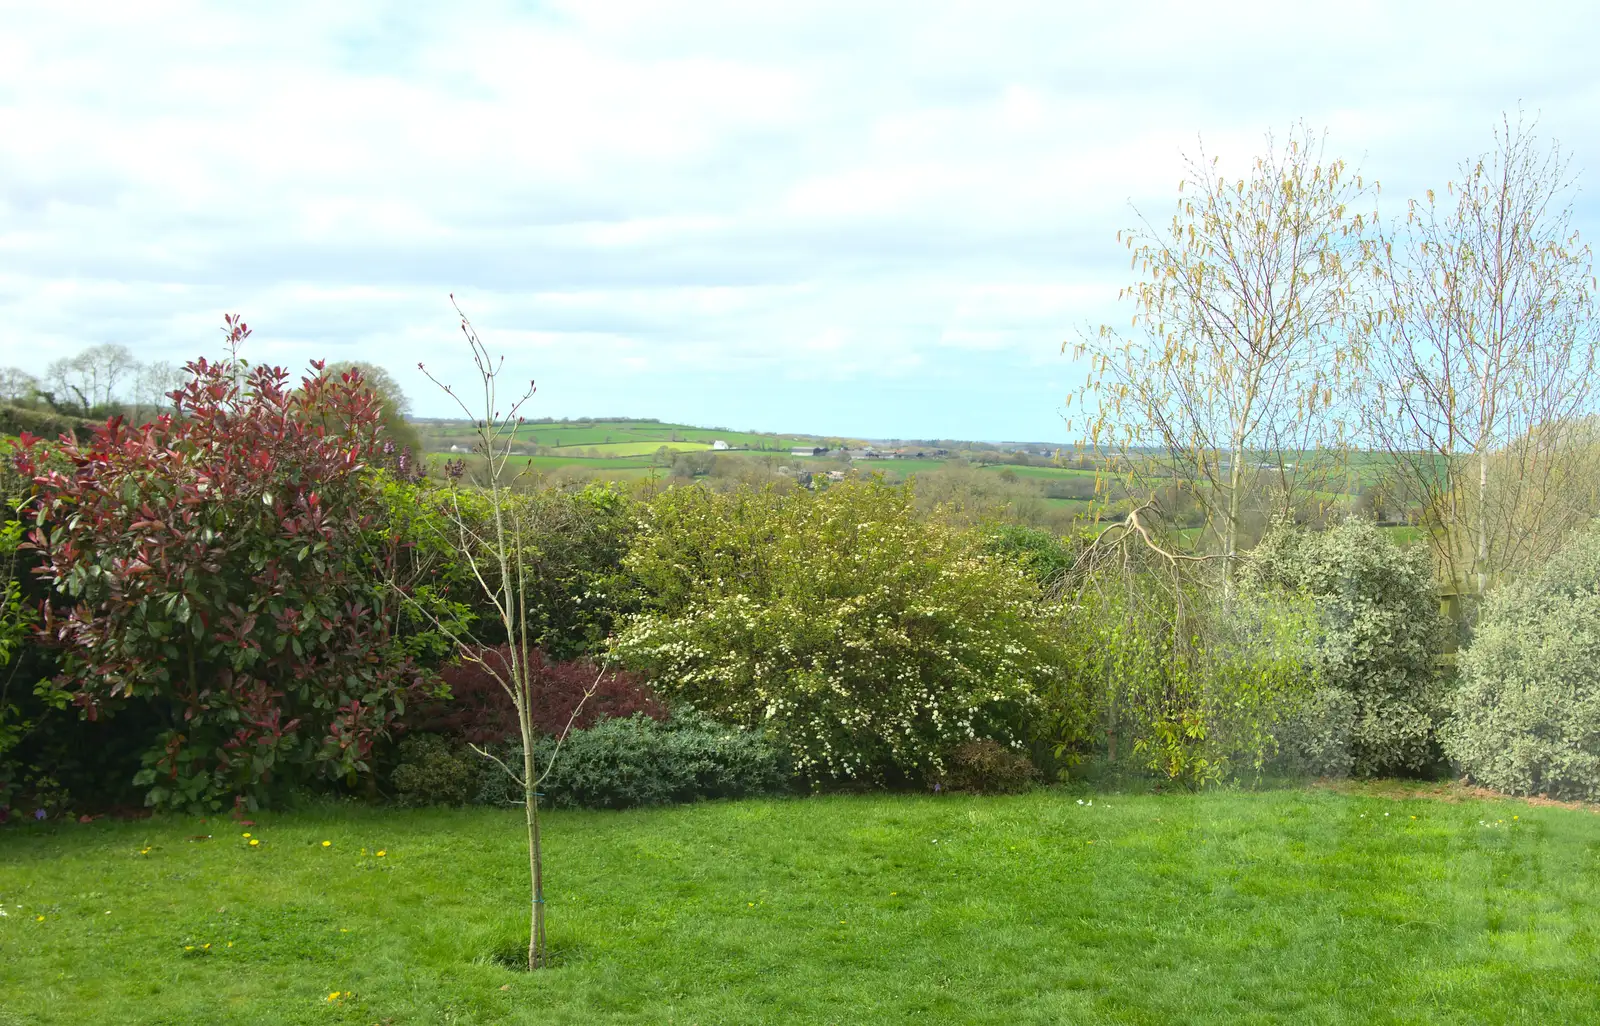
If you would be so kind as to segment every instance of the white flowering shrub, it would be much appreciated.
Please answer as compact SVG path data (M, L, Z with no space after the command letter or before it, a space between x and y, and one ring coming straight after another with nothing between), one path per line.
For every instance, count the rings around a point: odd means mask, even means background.
M1445 751L1470 779L1503 792L1589 800L1600 799L1600 529L1597 525L1577 537L1541 571L1490 594L1469 647L1460 655L1458 684L1450 699L1450 718L1442 732Z
M978 736L1019 743L1035 693L1055 675L1054 634L1037 584L1012 560L985 554L977 536L916 517L910 491L873 480L836 485L820 493L743 489L722 495L694 486L669 489L647 505L625 565L639 583L645 610L629 618L614 640L614 651L627 665L647 672L662 695L691 702L723 722L765 727L786 746L795 769L815 783L833 780L908 781L935 778L953 746Z

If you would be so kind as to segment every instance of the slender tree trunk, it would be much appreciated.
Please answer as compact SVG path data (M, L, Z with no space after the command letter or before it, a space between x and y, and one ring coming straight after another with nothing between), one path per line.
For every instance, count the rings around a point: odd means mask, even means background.
M1243 446L1236 438L1232 450L1229 477L1229 491L1225 530L1224 549L1226 557L1224 561L1224 603L1230 606L1233 596L1234 564L1237 554L1240 512L1240 487L1242 476Z
M1488 555L1487 476L1487 451L1480 445L1478 456L1479 471L1478 478L1478 516L1475 565L1476 573L1476 597L1481 601L1486 591L1486 570Z
M530 971L542 967L546 959L544 903L542 887L542 853L536 787L534 751L531 744L524 744L524 791L530 870L531 906L530 913L530 938L528 950L528 967Z

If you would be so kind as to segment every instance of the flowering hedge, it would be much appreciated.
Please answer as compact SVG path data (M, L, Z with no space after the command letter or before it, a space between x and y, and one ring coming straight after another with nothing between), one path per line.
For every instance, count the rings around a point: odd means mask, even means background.
M625 565L638 581L645 609L629 618L614 640L615 652L629 665L648 671L663 697L688 700L723 722L769 727L787 746L796 769L813 781L926 779L943 771L945 752L973 736L1018 742L1036 690L1054 676L1053 633L1037 585L1011 560L984 554L979 538L917 517L910 491L872 480L839 484L820 493L744 489L721 495L694 486L669 489L646 506Z

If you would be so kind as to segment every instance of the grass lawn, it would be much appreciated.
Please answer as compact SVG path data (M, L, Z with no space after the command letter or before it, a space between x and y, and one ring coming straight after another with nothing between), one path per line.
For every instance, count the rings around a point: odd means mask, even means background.
M0 1022L9 1023L1297 1023L1581 1023L1600 1015L1600 816L1528 804L1339 794L1323 790L1136 797L1051 790L1016 798L881 796L728 803L625 813L565 813L549 816L550 922L559 965L532 975L502 967L495 954L515 951L526 920L520 822L514 810L389 811L352 806L259 816L253 849L227 821L180 820L29 825L0 830Z

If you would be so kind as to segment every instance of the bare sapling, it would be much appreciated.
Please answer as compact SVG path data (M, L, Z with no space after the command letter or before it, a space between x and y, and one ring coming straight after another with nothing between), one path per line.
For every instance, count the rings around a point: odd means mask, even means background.
M526 503L519 501L511 486L516 476L509 467L517 429L524 421L521 412L537 391L532 381L505 406L499 385L505 358L492 356L451 295L478 379L470 399L436 377L420 363L418 368L458 405L472 425L476 439L472 451L484 461L481 473L474 474L474 482L487 500L487 516L470 514L460 503L465 464L460 461L450 469L447 517L457 537L451 540L491 607L507 640L504 657L464 636L426 610L418 607L453 642L461 660L479 667L499 684L514 705L521 737L522 759L520 770L477 744L472 749L501 767L521 788L526 822L530 888L528 970L548 965L539 789L556 764L563 743L577 721L579 713L601 684L607 669L603 662L555 738L555 746L541 767L535 751L540 729L534 717L541 680L528 618L526 540L528 529Z

